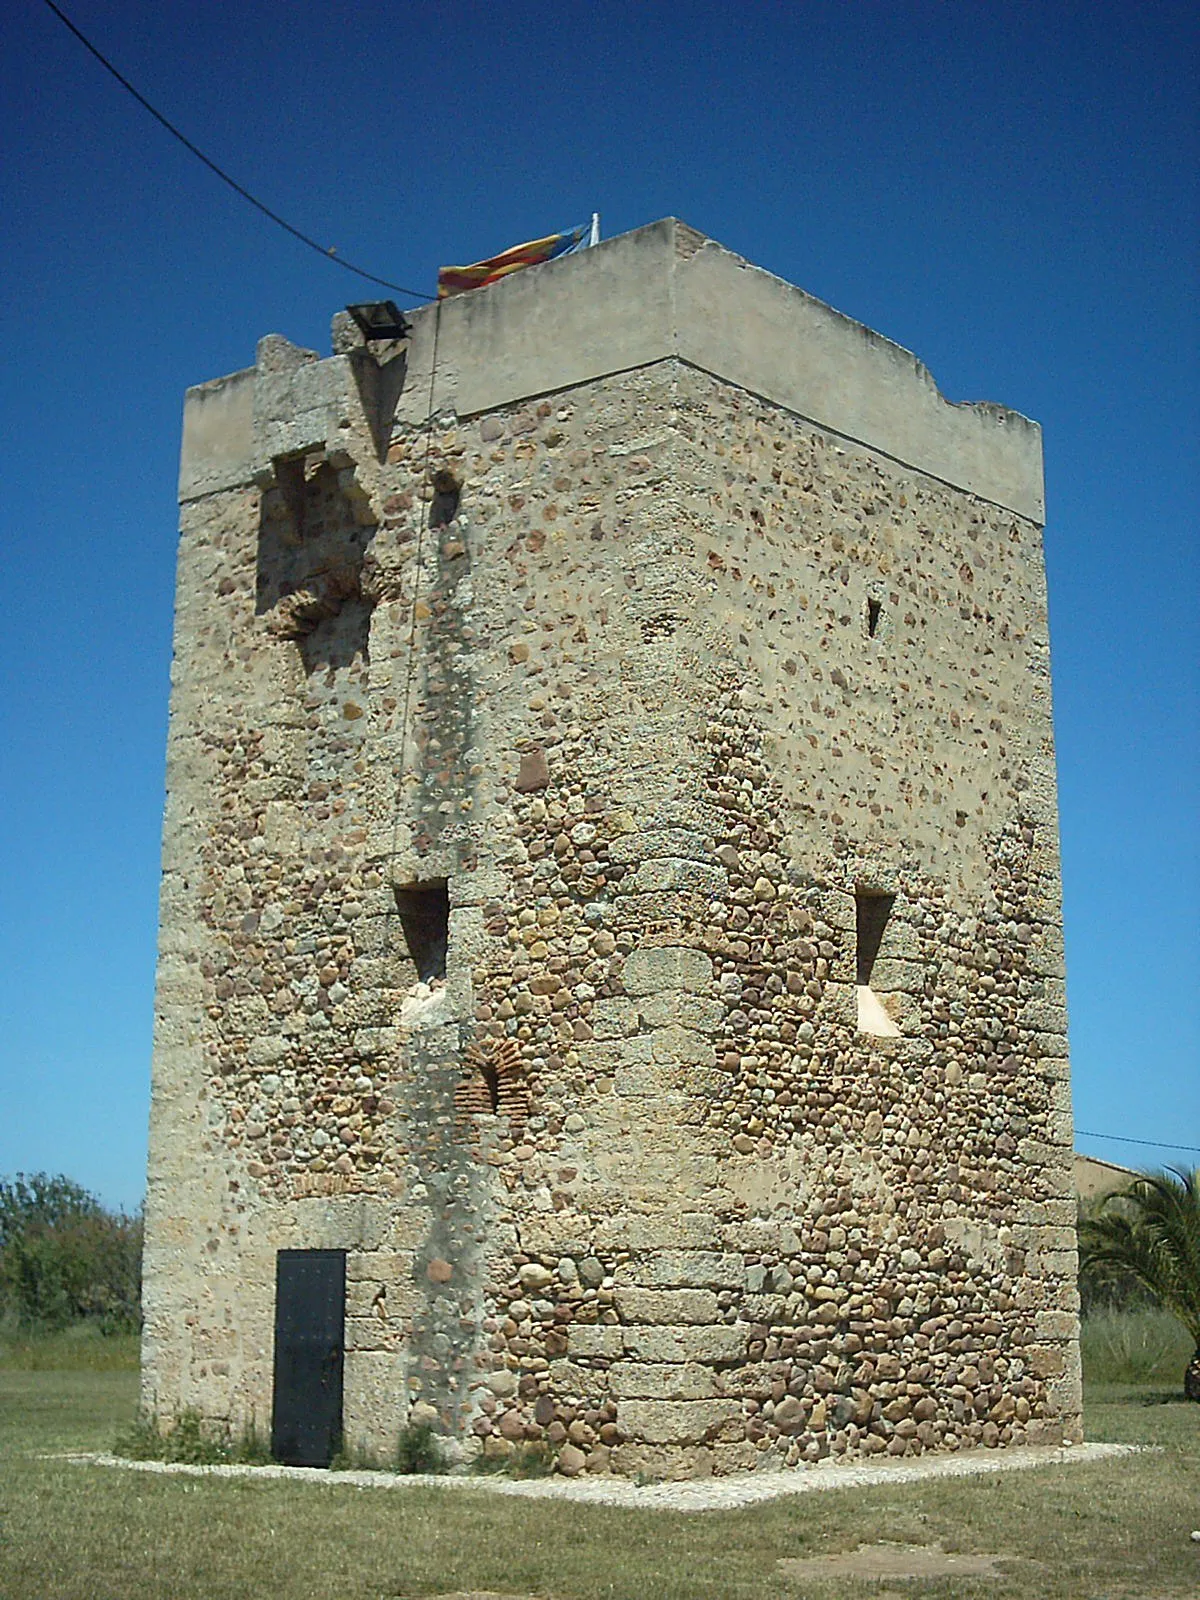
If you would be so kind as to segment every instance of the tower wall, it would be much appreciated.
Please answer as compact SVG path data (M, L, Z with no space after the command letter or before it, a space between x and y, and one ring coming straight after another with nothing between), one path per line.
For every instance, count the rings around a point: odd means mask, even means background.
M418 314L407 349L372 358L340 318L331 360L265 339L255 369L188 394L147 1226L144 1403L237 1423L270 1415L275 1253L288 1247L347 1250L346 1436L385 1452L406 1421L431 1421L461 1455L547 1441L564 1469L700 1473L820 1457L1078 1437L1080 1411L1068 1084L1038 429L1000 407L950 407L912 356L670 221ZM450 901L445 978L423 983L403 893L445 881Z

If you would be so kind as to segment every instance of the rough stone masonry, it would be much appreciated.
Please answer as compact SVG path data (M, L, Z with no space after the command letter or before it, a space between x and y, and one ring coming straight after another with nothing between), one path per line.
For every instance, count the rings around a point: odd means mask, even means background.
M331 359L266 337L254 367L187 393L147 1220L143 1401L162 1418L186 1406L234 1427L271 1417L276 1252L345 1251L344 1437L386 1455L406 1422L432 1422L458 1460L547 1443L561 1471L690 1476L814 1460L1080 1438L1071 1136L1038 427L998 405L949 405L914 356L670 219L413 315L407 342L366 345L349 316L336 317Z

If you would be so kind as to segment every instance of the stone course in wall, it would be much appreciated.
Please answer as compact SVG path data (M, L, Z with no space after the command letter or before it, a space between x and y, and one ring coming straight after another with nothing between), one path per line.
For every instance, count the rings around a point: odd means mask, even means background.
M686 1475L819 1459L1078 1438L1079 1402L1069 1100L1046 618L1038 523L1028 514L845 435L674 353L470 414L412 411L437 317L444 362L469 386L450 311L428 309L403 357L383 351L378 372L343 320L330 361L265 340L255 378L229 381L241 435L217 449L218 390L204 388L204 460L186 460L170 744L148 1229L144 1399L163 1413L187 1405L232 1422L269 1415L274 1252L299 1246L348 1250L346 1434L384 1450L406 1420L431 1421L461 1455L507 1456L531 1440L554 1447L560 1470ZM446 976L421 981L396 898L445 881L449 899ZM856 902L870 893L890 903L862 1012ZM688 237L679 272L719 248Z

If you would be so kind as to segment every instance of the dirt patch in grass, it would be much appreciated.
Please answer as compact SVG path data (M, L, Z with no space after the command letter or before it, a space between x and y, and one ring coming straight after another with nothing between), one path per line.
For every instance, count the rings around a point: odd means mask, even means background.
M945 1577L1004 1577L996 1563L1012 1559L1004 1556L947 1552L939 1546L906 1545L879 1543L860 1546L853 1551L803 1558L786 1558L778 1562L779 1575L790 1580L832 1579L840 1577L870 1579L937 1579Z

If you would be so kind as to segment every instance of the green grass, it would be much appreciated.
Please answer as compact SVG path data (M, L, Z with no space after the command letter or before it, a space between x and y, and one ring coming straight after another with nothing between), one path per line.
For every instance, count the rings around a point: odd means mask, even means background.
M0 1371L0 1597L4 1600L285 1600L383 1600L475 1590L553 1600L879 1600L886 1594L961 1600L1182 1600L1200 1593L1200 1548L1188 1536L1200 1523L1200 1408L1178 1399L1181 1367L1169 1384L1088 1387L1088 1437L1156 1445L1159 1450L1109 1462L984 1477L821 1493L738 1511L691 1516L511 1499L473 1488L364 1491L332 1479L320 1488L288 1481L201 1479L70 1465L46 1452L107 1448L134 1416L136 1381L132 1373L100 1370L58 1372L36 1369ZM777 1571L779 1559L845 1550L875 1541L926 1544L1011 1557L1004 1579L947 1579L882 1586L859 1580L784 1582Z
M1158 1309L1149 1308L1135 1311L1095 1311L1083 1320L1081 1332L1081 1350L1087 1381L1108 1384L1179 1385L1193 1350L1192 1342L1182 1324L1168 1313Z
M80 1324L55 1332L32 1331L0 1322L0 1371L111 1371L134 1372L138 1371L140 1340L137 1334L104 1335L92 1324Z

